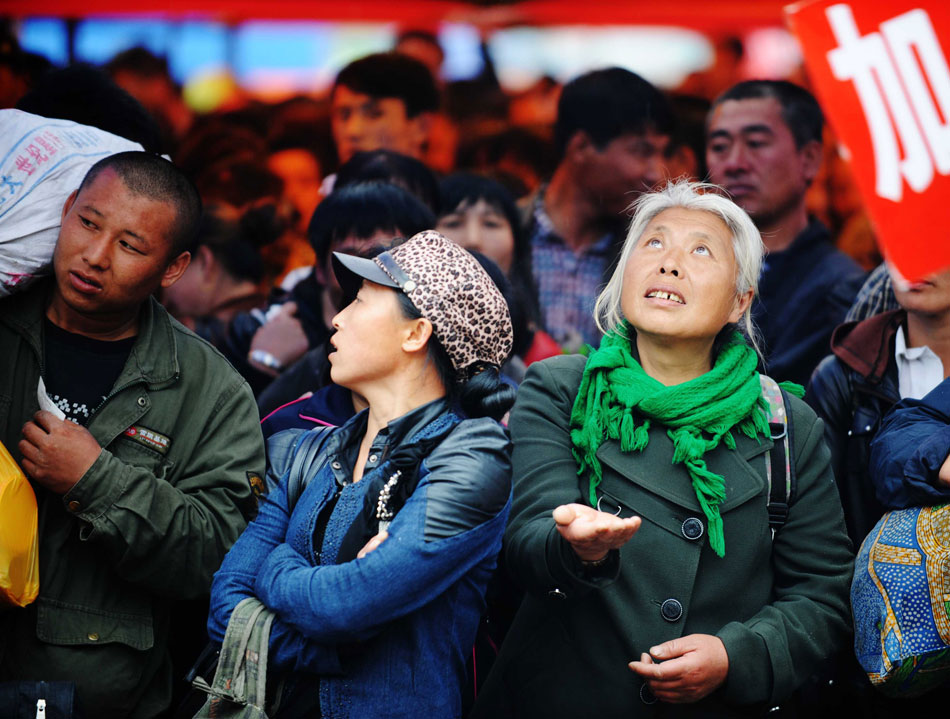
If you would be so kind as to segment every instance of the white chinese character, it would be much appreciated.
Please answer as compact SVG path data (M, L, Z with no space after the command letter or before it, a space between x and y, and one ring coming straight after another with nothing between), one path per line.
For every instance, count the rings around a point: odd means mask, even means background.
M881 32L860 36L850 6L839 4L827 8L826 13L839 46L828 53L829 64L836 78L853 81L868 124L875 156L876 191L879 196L895 201L902 198L904 179L914 192L922 192L930 186L935 170L943 175L950 173L950 123L941 120L933 100L935 96L944 118L950 118L950 70L929 17L924 9L915 9L882 23Z

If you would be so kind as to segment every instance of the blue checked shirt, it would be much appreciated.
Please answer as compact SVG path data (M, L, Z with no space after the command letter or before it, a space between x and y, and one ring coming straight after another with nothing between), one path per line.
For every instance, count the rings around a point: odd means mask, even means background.
M613 258L614 236L608 233L591 245L576 252L556 233L543 204L543 190L537 194L532 210L532 224L530 236L532 270L537 289L544 329L567 351L577 351L584 342L596 346L600 343L601 334L596 325L593 314L596 299L603 287L605 273Z

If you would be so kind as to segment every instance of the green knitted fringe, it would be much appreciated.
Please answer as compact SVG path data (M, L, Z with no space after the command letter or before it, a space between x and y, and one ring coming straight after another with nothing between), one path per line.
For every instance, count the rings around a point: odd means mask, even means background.
M623 326L605 336L599 348L589 355L571 415L571 439L580 477L589 476L589 503L597 507L596 489L602 480L603 470L596 453L606 439L618 440L622 452L642 451L648 445L651 422L664 426L674 446L673 463L682 463L687 470L699 503L708 521L710 545L717 555L724 556L725 544L719 506L725 499L724 478L708 469L703 456L723 442L730 451L736 448L734 430L754 439L769 436L767 403L761 392L756 353L737 332L721 350L712 369L704 375L669 388L647 375L630 351L627 326ZM800 385L781 383L785 390L800 397L804 394Z

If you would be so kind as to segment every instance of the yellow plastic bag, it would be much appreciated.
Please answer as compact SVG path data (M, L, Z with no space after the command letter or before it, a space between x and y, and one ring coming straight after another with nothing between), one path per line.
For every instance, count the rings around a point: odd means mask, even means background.
M4 446L0 442L0 604L26 606L37 598L39 587L37 508L35 494L25 475Z

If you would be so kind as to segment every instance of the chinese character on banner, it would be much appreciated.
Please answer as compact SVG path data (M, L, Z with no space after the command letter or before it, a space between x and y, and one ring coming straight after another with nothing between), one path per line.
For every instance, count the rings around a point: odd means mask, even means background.
M940 0L913 2L905 0L818 0L785 7L789 23L802 45L808 72L828 120L847 150L862 196L888 258L907 279L917 279L950 266L950 47L950 4Z

